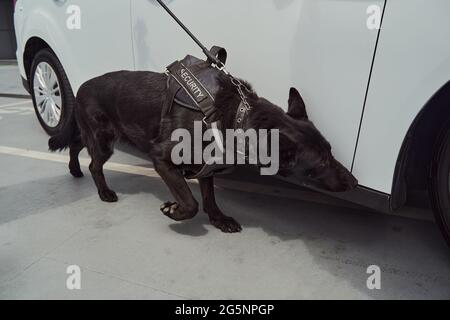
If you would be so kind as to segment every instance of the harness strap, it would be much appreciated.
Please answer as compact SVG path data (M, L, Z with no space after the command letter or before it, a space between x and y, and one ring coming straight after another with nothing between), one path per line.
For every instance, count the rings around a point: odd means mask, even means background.
M179 85L170 83L172 82L170 75L167 80L167 87L166 85L167 91L162 110L162 118L166 117L170 114L174 99L176 95L176 94L181 87Z
M217 46L213 46L210 51L212 55L218 59L215 61L210 59L192 64L188 62L185 64L186 60L180 61L176 61L167 67L167 93L162 112L162 118L167 117L171 112L172 106L175 102L180 105L189 109L202 112L204 116L203 121L207 127L213 129L214 137L223 153L223 142L218 134L222 129L221 121L214 103L215 101L214 95L204 86L196 76L205 68L209 68L218 61L223 67L227 59L227 53L225 49ZM229 165L211 164L205 163L197 173L185 172L185 176L189 179L196 179L210 176L216 173L222 173L234 169ZM246 112L245 105L241 102L238 108L235 124L236 127L243 128ZM177 95L180 90L183 90L198 109L183 102L178 100Z
M241 101L238 107L235 118L235 129L243 129L244 127L244 123L246 119L247 114L247 110L245 107L243 102Z
M173 84L169 85L169 87L176 88L175 94L182 87L190 97L195 104L205 116L204 119L206 120L212 118L216 114L217 110L214 105L214 98L210 92L206 88L196 77L193 72L180 61L176 61L167 67L167 69L172 79L176 81L177 85ZM172 94L174 89L172 89L170 93ZM173 99L169 102L172 103Z

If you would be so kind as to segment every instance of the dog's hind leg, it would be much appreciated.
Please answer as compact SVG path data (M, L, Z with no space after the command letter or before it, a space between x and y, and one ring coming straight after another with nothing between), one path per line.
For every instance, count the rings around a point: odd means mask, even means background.
M242 229L239 223L231 217L224 215L217 205L215 198L213 177L204 178L198 179L199 181L202 197L203 203L203 207L204 211L208 214L210 222L217 228L224 232L231 233L240 232Z
M165 161L153 160L155 169L169 188L172 194L175 198L176 202L167 202L161 205L161 210L165 215L174 220L179 221L192 218L198 213L198 204L192 195L191 191L180 171L173 165Z
M90 126L92 131L86 131L83 140L86 141L86 146L90 155L92 160L89 166L90 171L98 190L98 193L101 199L106 202L116 202L118 199L116 193L108 187L107 183L106 183L103 171L103 166L113 153L114 145L116 138L114 129L108 118L102 114L96 114L90 119L91 123Z
M74 177L78 178L83 177L83 174L80 167L79 158L78 159L79 154L84 147L84 145L81 140L81 137L77 137L73 142L71 142L69 146L70 150L70 157L69 168L70 172Z
M103 166L105 162L109 159L112 154L112 150L110 154L99 154L95 153L91 154L92 160L89 166L90 171L98 190L98 193L101 199L106 202L117 202L118 198L115 192L109 188L106 183L103 171Z

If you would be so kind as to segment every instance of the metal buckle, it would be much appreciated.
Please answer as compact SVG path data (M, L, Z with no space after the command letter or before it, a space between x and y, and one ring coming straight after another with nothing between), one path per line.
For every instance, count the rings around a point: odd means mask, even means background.
M229 72L225 69L225 65L223 64L220 66L214 63L211 65L220 71L224 72L227 75L229 75Z

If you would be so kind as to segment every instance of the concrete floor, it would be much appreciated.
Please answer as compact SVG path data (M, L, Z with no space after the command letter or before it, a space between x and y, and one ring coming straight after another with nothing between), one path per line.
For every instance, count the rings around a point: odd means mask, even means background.
M91 299L95 298L180 299L331 299L367 299L450 298L450 251L444 243L435 224L426 217L422 220L372 213L365 210L316 204L290 199L223 189L217 189L218 201L224 212L236 218L244 226L241 234L224 234L210 225L202 211L191 221L174 223L159 212L161 202L172 199L162 181L153 175L148 163L128 154L117 152L111 162L133 166L112 165L106 173L110 186L119 193L119 203L107 204L100 201L90 176L75 181L69 174L64 156L49 154L46 147L48 137L39 126L30 102L26 100L0 98L0 299ZM81 269L81 290L67 290L66 285L68 265L78 265ZM367 269L371 264L381 267L381 290L369 290L366 285ZM198 185L192 184L193 193L199 199Z

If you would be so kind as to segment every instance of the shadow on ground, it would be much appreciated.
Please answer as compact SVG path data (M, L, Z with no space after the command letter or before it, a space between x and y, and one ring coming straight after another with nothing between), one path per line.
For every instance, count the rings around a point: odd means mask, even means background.
M400 292L407 281L414 279L408 290L417 290L404 293L408 297L419 297L424 295L443 298L450 297L450 253L441 238L437 227L432 223L370 213L352 209L331 207L294 200L227 190L218 188L216 192L218 203L225 214L232 216L243 225L243 233L256 229L262 229L271 239L271 243L286 242L292 247L302 245L306 247L320 269L324 269L336 277L341 278L360 290L367 278L366 269L371 264L379 265L383 272L384 281L392 292ZM68 174L14 185L0 189L3 208L7 208L0 217L1 224L32 214L37 214L53 208L63 207L92 196L97 192L90 176L75 180ZM163 202L173 199L161 179L107 172L107 179L109 186L119 194L119 201L137 194L151 194ZM189 238L200 238L211 232L215 232L222 236L219 230L210 227L206 214L200 211L194 219L178 223L172 221L167 218L167 223L173 232ZM368 295L375 298L380 297L402 298L377 291L367 291ZM194 196L200 200L200 194L197 185L191 184ZM159 206L154 208L141 208L152 214L159 213ZM429 286L441 288L437 291L429 292ZM18 202L17 194L24 194Z

